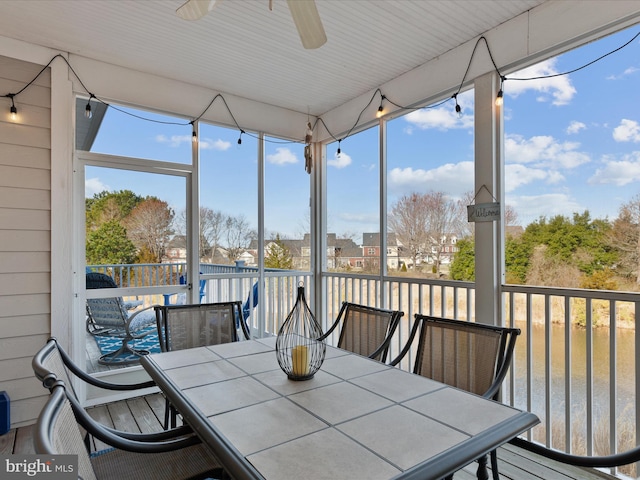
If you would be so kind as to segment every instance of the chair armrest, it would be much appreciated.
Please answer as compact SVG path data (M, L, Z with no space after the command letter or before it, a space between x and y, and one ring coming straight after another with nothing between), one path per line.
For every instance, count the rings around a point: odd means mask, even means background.
M201 443L200 438L191 433L184 437L182 426L179 429L162 432L158 432L157 441L150 441L149 439L154 438L154 434L136 434L123 432L103 426L94 421L74 397L74 396L65 390L67 398L71 404L74 414L78 423L89 433L100 440L109 445L126 451L142 453L160 453L172 451L191 446ZM52 388L60 384L64 385L64 382L57 381ZM171 433L176 433L176 430L178 434L172 436Z
M128 391L146 388L155 387L156 383L152 380L131 384L119 384L105 381L94 377L88 374L77 366L69 356L64 349L59 346L56 338L52 336L49 340L56 342L56 346L65 366L76 376L85 382L97 387L108 390L119 391Z
M422 325L422 321L415 321L413 325L409 336L403 348L396 358L389 362L389 365L393 366L397 366L400 362L406 355L409 351L413 344L414 339L420 326Z
M343 302L342 306L336 319L332 326L321 336L316 340L321 341L322 341L329 337L339 324L342 318L347 307L347 302Z

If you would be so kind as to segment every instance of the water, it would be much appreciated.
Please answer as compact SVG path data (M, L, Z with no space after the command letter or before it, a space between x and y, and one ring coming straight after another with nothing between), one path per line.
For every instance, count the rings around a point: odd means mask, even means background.
M565 325L555 324L551 328L551 380L550 385L551 417L555 428L564 429L565 405L570 402L571 421L576 430L586 430L585 422L587 410L587 330L580 327L570 327L571 349L571 392L568 400L565 390L565 379L567 375L565 364ZM635 418L635 331L628 329L618 329L616 333L617 347L615 377L617 399L615 406L619 423L630 422L634 426ZM593 330L593 348L592 352L593 374L593 404L594 428L604 424L608 425L612 396L610 390L611 379L610 368L610 328L598 327ZM535 325L532 329L532 399L531 410L545 423L546 374L545 325ZM524 323L518 326L523 331L517 343L514 361L516 376L515 406L527 410L526 383L526 352L527 334Z

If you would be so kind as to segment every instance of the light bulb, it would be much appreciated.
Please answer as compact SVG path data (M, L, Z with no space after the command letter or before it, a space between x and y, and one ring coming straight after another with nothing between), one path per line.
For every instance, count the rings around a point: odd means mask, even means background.
M193 130L192 133L192 142L195 143L197 142L197 135L195 130Z
M379 106L376 116L378 118L382 117L384 113L384 109L382 105Z
M12 121L18 120L17 119L17 109L14 104L10 108L10 116Z
M503 92L504 91L500 90L499 91L496 98L495 103L496 106L502 106L503 104Z
M92 112L91 107L89 102L88 102L85 108L85 112L84 114L87 119L91 119L92 117Z

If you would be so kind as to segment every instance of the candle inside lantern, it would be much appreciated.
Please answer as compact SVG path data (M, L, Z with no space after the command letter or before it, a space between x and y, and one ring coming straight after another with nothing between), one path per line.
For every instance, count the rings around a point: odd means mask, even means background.
M292 348L292 374L295 376L301 376L308 375L309 371L309 367L308 348L303 345L297 345Z

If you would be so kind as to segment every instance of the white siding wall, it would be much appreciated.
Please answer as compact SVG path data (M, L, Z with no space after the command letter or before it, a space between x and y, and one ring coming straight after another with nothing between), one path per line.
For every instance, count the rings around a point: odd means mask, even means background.
M2 96L20 90L38 74L42 66L0 56L0 391L6 390L11 400L11 428L34 422L46 398L46 392L34 376L30 360L50 335L51 303L51 163L50 106L51 102L50 73L48 69L28 88L14 99L19 115L17 122L11 122L9 116L10 100Z

